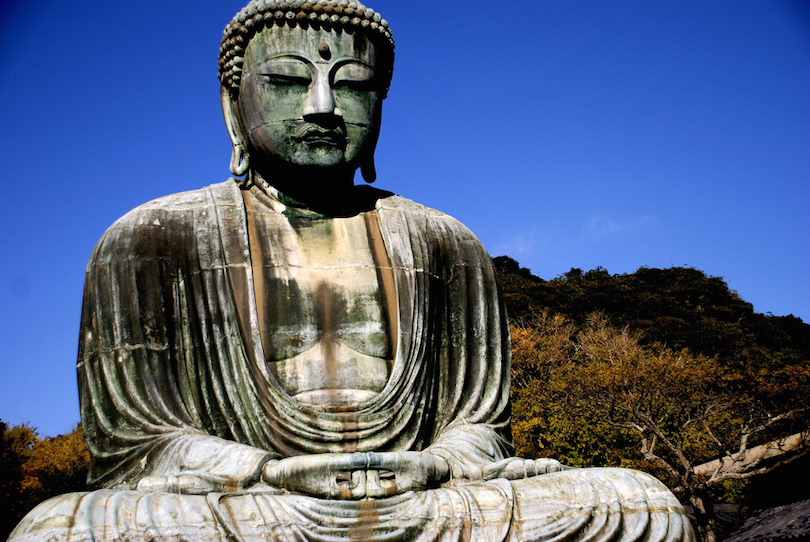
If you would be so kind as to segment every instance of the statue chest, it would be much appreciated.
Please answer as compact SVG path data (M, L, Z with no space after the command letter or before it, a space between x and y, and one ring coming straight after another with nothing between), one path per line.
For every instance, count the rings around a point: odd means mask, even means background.
M345 218L321 218L286 216L255 203L248 206L248 229L257 313L264 354L270 370L284 389L299 402L322 406L350 406L375 397L387 383L394 357L396 330L396 299L390 265L382 240L375 211Z

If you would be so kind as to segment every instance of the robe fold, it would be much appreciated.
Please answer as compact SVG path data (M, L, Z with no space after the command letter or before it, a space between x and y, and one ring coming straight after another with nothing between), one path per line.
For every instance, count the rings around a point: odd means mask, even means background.
M397 196L380 197L374 207L394 279L398 319L395 356L389 381L378 395L342 412L295 402L269 371L260 338L245 210L240 188L235 180L167 197L143 205L118 220L101 238L88 265L81 325L78 370L82 419L91 454L90 482L107 489L58 497L40 505L12 533L12 540L249 540L694 540L678 501L656 480L642 473L617 469L587 469L559 472L514 481L454 481L447 487L374 500L343 501L288 494L258 482L262 465L269 459L330 452L428 451L445 459L454 473L471 473L512 455L509 427L509 329L490 258L476 237L456 219ZM175 480L187 472L218 483L223 491L200 496L144 490L143 481L159 477ZM284 238L273 239L275 253L284 254Z
M441 449L442 435L451 426L480 425L468 434L469 453L495 460L509 456L508 402L509 342L505 313L499 298L490 259L472 232L450 217L396 196L378 200L376 210L394 276L399 319L396 356L388 383L379 395L348 412L331 412L295 402L274 379L266 364L259 333L244 205L238 185L232 181L199 190L165 197L137 208L115 223L100 240L88 266L78 362L82 417L92 456L90 481L107 486L136 483L143 475L170 475L185 471L209 472L235 482L250 481L261 459L328 452L422 450L432 444ZM452 448L457 448L462 432L456 431ZM284 238L274 241L283 252Z

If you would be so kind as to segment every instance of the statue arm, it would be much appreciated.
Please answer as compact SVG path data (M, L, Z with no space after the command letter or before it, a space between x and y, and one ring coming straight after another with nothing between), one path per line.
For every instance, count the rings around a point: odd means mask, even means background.
M538 459L526 459L509 456L510 443L491 427L483 424L466 424L460 423L447 429L425 452L441 458L447 463L452 481L488 480L499 478L514 480L567 469L558 461L546 458Z
M258 481L264 463L279 455L273 451L237 442L240 428L231 421L237 419L229 398L245 392L230 382L220 351L212 352L205 343L226 344L220 337L233 335L228 313L199 292L203 287L193 228L200 225L198 204L185 211L174 202L170 205L151 204L150 208L137 210L122 218L105 233L91 258L86 279L77 369L83 422L92 457L89 481L95 485L189 492L245 487Z
M499 291L492 261L478 239L462 224L444 215L432 225L441 248L436 252L442 255L439 275L446 277L446 302L448 318L444 322L446 340L443 346L441 376L443 383L439 411L446 414L442 426L425 452L442 458L447 464L453 480L487 480L497 478L515 479L564 469L558 461L547 459L532 460L513 457L513 446L509 429L509 395L511 347L506 309Z
M213 491L224 492L238 490L252 486L259 482L263 466L276 455L250 446L208 435L196 434L175 434L169 438L164 446L155 447L147 457L146 468L139 478L123 486L146 491L167 491L181 493L205 493Z
M509 443L497 432L485 424L468 424L462 422L451 425L424 451L441 458L447 463L452 478L457 479L480 480L484 479L484 467L509 457Z

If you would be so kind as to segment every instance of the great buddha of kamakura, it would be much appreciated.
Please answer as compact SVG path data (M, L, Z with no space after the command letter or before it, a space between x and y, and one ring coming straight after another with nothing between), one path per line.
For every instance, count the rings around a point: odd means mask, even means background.
M680 504L660 482L645 473L616 468L570 469L553 460L512 458L509 409L510 347L507 322L490 258L476 237L454 218L379 189L353 183L356 170L369 182L376 178L373 155L393 65L393 41L386 21L354 0L282 2L251 1L225 29L220 54L219 74L225 122L233 143L230 181L161 198L129 212L103 235L88 264L81 325L78 370L82 419L92 458L89 481L97 490L54 497L31 511L12 534L13 541L277 540L282 541L573 541L694 541L694 536Z

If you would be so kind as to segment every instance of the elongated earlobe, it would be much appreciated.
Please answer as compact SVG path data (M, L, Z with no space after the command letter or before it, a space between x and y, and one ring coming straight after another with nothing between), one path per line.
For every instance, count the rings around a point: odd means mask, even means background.
M369 184L375 182L377 176L376 171L373 154L371 154L367 159L363 161L360 168L363 179Z
M246 174L249 168L249 155L243 142L241 129L236 112L236 108L235 99L226 87L222 85L221 90L221 99L225 123L233 146L230 164L230 170L233 175L238 177Z
M235 176L242 176L249 170L249 156L242 144L234 144L233 147L230 165L230 171Z

